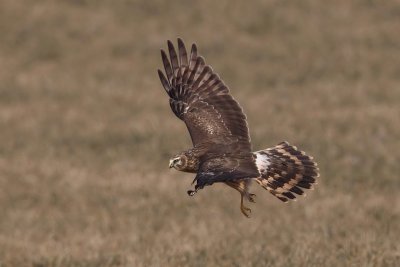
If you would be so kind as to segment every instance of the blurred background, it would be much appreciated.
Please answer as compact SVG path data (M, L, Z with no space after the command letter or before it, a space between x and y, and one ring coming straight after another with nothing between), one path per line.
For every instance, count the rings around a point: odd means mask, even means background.
M87 0L43 1L5 1L0 4L0 266L354 266L400 266L400 176L400 33L400 6L398 1L342 0L328 2L315 0L293 1L280 0L260 1L91 1ZM294 203L284 204L256 185L252 189L257 195L257 203L250 205L253 211L251 220L246 218L239 211L240 198L237 192L222 184L208 187L193 198L186 196L194 175L169 170L169 156L192 146L185 125L173 115L156 72L161 67L160 48L165 48L168 38L175 42L177 37L183 38L188 46L195 41L205 59L224 80L247 114L254 150L266 148L285 140L314 156L320 167L321 176L316 189Z

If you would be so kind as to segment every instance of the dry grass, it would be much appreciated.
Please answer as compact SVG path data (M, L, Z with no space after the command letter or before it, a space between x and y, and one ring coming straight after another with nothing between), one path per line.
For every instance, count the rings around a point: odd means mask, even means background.
M283 266L400 266L400 197L398 193L400 188L400 34L400 8L397 1L260 1L237 3L230 1L132 1L7 1L0 4L0 266ZM239 212L239 195L231 189L220 185L207 188L193 198L185 195L193 176L168 170L169 156L191 145L185 126L172 115L155 71L160 67L159 48L178 36L198 43L201 52L223 78L247 112L255 150L287 140L314 155L320 165L321 177L318 187L305 198L285 206L262 189L254 188L259 202L253 206L253 218L247 219Z

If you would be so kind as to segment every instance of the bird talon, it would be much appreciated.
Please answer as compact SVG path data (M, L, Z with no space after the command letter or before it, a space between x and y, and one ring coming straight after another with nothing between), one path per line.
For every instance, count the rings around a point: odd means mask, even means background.
M248 218L250 218L250 215L252 211L251 210L251 209L244 206L242 206L241 209L242 213Z
M248 218L250 218L251 210L251 209L243 205L243 195L242 195L240 208L242 213Z
M249 201L253 203L256 203L255 199L256 195L251 193L249 195Z

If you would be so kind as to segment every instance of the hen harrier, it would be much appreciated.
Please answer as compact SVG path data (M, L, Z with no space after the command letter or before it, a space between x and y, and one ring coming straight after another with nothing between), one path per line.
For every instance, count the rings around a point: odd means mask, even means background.
M319 175L317 165L312 158L288 143L282 142L274 147L252 152L249 133L245 115L239 105L230 94L228 88L210 66L206 65L203 57L198 55L197 46L193 44L189 56L182 40L178 38L178 55L172 43L168 41L169 59L163 49L161 54L166 76L162 71L158 70L160 80L169 97L170 107L177 117L185 122L193 143L193 148L182 152L170 159L169 167L184 172L197 173L193 183L196 182L195 189L187 192L191 197L205 186L218 182L222 182L239 191L241 195L240 210L248 218L252 210L243 205L243 198L253 203L255 195L248 191L250 183L254 180L276 197L284 202L295 199L297 195L302 195L305 189L310 189Z

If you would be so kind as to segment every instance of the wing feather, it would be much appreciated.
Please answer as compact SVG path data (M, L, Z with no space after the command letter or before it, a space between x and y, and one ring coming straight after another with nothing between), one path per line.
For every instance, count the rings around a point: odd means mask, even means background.
M169 83L171 83L173 76L173 72L170 63L166 54L164 50L161 49L161 55L164 67Z
M168 81L161 70L158 70L158 73L159 77L164 89L165 89L168 95L170 96L171 87Z
M173 72L175 73L175 71L179 69L178 58L174 47L171 41L168 40L167 45L168 43L168 47L171 63Z
M179 60L180 66L182 66L184 68L188 66L188 61L187 52L183 41L181 40L183 39L178 38L178 42L179 58L180 62Z

